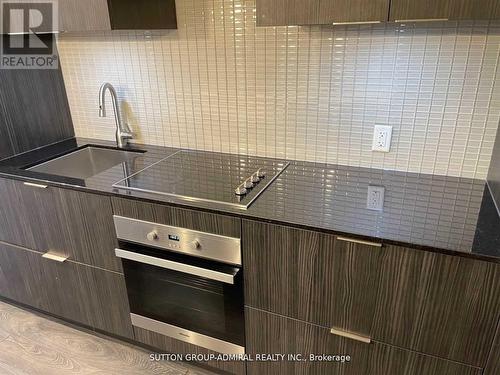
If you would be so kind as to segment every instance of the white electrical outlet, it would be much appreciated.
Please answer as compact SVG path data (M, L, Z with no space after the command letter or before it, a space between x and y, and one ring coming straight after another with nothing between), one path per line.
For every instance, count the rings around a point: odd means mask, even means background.
M384 202L385 188L381 186L374 186L370 185L369 187L368 185L367 204L367 209L379 211L383 211Z
M379 125L375 125L374 130L372 149L372 151L376 151L389 152L390 150L392 134L392 126Z

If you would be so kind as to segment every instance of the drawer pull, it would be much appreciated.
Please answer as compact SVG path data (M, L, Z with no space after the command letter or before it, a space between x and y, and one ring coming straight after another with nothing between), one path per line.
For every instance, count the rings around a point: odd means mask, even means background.
M337 236L337 240L342 241L354 243L362 244L375 247L382 247L382 244L380 243L362 240L345 237L339 236Z
M38 188L43 189L45 189L49 187L46 185L33 183L25 182L23 184L26 186Z
M374 24L379 24L382 22L380 21L357 21L352 22L333 22L332 25L357 25Z
M62 256L54 253L48 252L47 252L42 255L43 258L55 261L61 263L65 262L69 257L67 256Z
M394 22L398 23L411 22L433 22L446 21L450 20L447 18L436 18L432 19L405 19L395 20Z
M371 338L369 337L364 336L344 331L336 329L337 328L331 328L330 333L334 335L359 341L367 344L371 343Z

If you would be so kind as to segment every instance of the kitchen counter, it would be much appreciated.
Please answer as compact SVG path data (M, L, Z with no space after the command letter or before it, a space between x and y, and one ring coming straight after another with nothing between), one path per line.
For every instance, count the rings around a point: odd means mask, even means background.
M208 202L185 202L169 196L113 188L113 184L178 151L179 149L145 145L129 145L130 150L143 150L148 152L138 154L133 160L116 166L104 172L86 179L78 179L44 174L22 169L90 144L98 146L114 147L114 142L78 138L64 141L0 161L0 176L87 191L164 203L239 216L243 218L256 219L375 241L500 262L500 218L485 181L473 179L411 173L297 161L291 161L290 165L258 199L246 210L212 204ZM366 209L368 185L385 186L384 210L378 211Z

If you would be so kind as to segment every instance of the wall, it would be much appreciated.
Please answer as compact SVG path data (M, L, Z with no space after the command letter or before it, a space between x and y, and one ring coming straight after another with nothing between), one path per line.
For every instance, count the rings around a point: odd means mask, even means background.
M74 133L72 122L61 70L6 70L0 69L0 159L7 157L62 140L73 137Z
M391 24L355 26L280 27L255 28L255 0L177 0L178 31L132 32L108 32L90 35L63 34L59 42L64 76L76 132L80 136L113 139L114 118L98 119L98 89L102 82L109 81L115 85L124 104L124 112L138 136L138 141L162 145L352 165L480 178L486 177L500 114L500 84L498 66L500 46L500 23L465 23ZM373 124L388 124L394 127L393 149L389 154L371 152Z

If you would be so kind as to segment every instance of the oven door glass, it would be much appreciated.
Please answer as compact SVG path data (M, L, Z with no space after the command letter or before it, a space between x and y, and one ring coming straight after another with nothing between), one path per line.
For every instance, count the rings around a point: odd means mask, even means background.
M135 314L238 345L244 346L244 317L242 271L240 268L211 261L178 254L163 250L159 250L121 243L122 259L131 312ZM159 264L148 264L143 261Z

